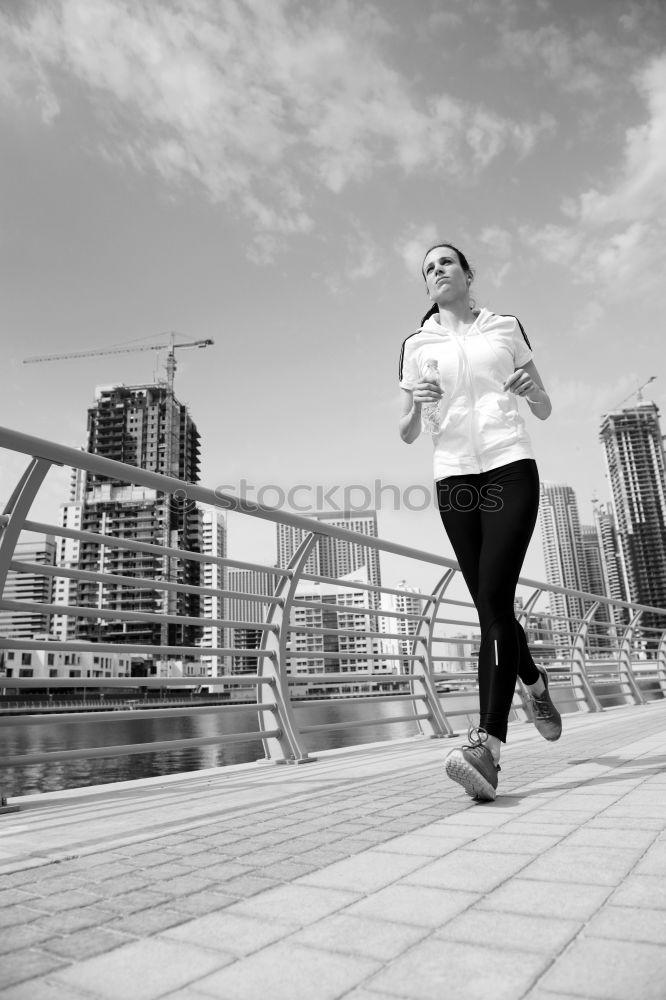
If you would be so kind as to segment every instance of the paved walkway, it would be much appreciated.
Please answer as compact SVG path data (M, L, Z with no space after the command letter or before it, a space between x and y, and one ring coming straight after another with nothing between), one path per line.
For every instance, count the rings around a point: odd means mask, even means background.
M400 998L443 1000L591 1000L665 1000L666 988L666 701L645 706L565 718L565 734L559 744L545 744L530 725L515 726L504 756L498 801L476 805L444 777L441 760L453 741L407 741L386 746L322 754L317 762L293 768L259 764L23 799L21 812L0 816L0 991L3 1000L150 1000L166 997L182 1000L394 1000Z

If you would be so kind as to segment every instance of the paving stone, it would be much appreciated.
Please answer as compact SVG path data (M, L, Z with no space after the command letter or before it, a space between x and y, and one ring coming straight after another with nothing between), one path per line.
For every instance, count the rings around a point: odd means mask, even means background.
M506 912L499 913L473 906L435 932L435 937L452 941L477 942L485 947L511 950L519 947L521 951L543 953L555 957L581 929L581 921L567 920Z
M163 892L158 892L148 889L141 889L111 897L105 901L105 908L113 914L131 914L141 910L152 908L162 903L170 902L172 897Z
M98 894L78 889L70 889L34 900L32 905L41 911L49 913L58 913L72 909L77 909L102 903L103 901Z
M639 862L635 869L635 874L640 875L648 875L666 877L666 843L662 842L658 842L653 845Z
M24 982L49 973L62 967L64 963L59 957L33 949L22 949L11 954L4 955L0 967L0 990L13 985Z
M187 985L195 979L227 964L232 959L220 953L175 941L151 938L145 941L136 941L122 946L107 954L92 958L55 973L50 977L53 982L91 993L104 1000L151 1000Z
M356 892L371 893L428 864L429 858L416 855L402 855L390 854L377 850L369 850L363 853L335 863L303 877L295 884L302 885L331 886L329 887Z
M41 945L41 949L65 959L76 960L84 960L99 954L109 952L129 941L128 936L117 931L110 930L105 927L96 927L65 936L52 937Z
M531 856L518 854L503 854L488 852L472 851L467 848L462 848L454 853L430 862L405 878L405 882L415 885L455 889L477 892L489 892L519 871L531 861Z
M419 855L425 857L440 857L454 850L471 842L472 836L464 834L443 834L440 829L433 834L428 832L429 828L416 832L412 832L395 837L385 843L382 848L383 852L407 855Z
M65 933L70 933L90 927L101 925L110 921L114 915L108 909L92 906L87 906L80 909L67 910L56 914L40 915L38 922L39 927L49 931L51 935Z
M182 909L174 908L175 904L170 903L146 909L130 914L116 915L107 925L109 929L116 930L139 937L149 936L187 921L191 918L191 914Z
M83 994L71 987L54 984L44 977L38 977L2 990L2 1000L90 1000L90 993ZM198 1000L202 1000L200 994Z
M485 896L480 906L491 910L502 911L568 919L588 920L605 901L611 892L611 888L607 886L558 882L540 881L516 877Z
M330 914L356 901L359 897L357 893L330 888L325 888L299 884L291 884L276 887L252 898L244 900L231 906L227 912L287 924L294 927L300 927Z
M0 890L0 909L17 904L22 904L29 905L30 901L36 898L35 893L30 891L26 888L9 888Z
M584 936L615 939L627 942L640 941L647 943L662 944L666 943L666 908L661 910L656 909L620 906L610 903L603 907L586 926L584 932Z
M318 949L302 947L288 942L278 942L249 957L197 982L196 989L210 996L227 1000L253 1000L269 996L273 1000L336 1000L378 969L379 963L355 956L349 956L341 963L339 955Z
M166 931L160 936L168 940L173 939L221 951L227 954L239 957L252 953L292 933L292 928L282 923L268 921L225 911L193 919Z
M238 897L232 896L223 892L210 889L206 889L201 891L187 895L180 896L170 904L174 909L191 916L197 916L220 910L238 901Z
M589 846L571 846L565 843L554 847L522 870L520 878L529 879L533 877L541 881L574 882L601 885L617 885L631 869L640 855L640 849L604 848L603 853L597 848Z
M654 830L613 828L600 827L595 820L593 824L587 824L567 837L565 842L569 846L579 846L588 845L600 848L613 847L635 848L645 850L654 842L656 834Z
M39 910L20 904L16 904L0 909L0 929L7 927L11 927L17 924L24 924L34 921L41 915Z
M390 921L432 928L440 926L452 917L463 911L479 899L479 894L449 889L438 889L400 883L385 888L349 906L346 912L351 915L365 918Z
M484 851L502 853L530 854L540 856L561 841L561 837L557 835L550 835L546 834L540 835L525 833L507 832L504 827L487 833L466 845L469 851Z
M37 923L28 923L5 927L0 934L0 955L10 953L36 945L48 939L52 932L43 928Z
M329 951L362 956L379 961L386 962L395 958L430 932L429 928L397 923L389 920L378 920L356 916L343 912L323 919L296 933L290 939L293 943L316 947Z
M274 888L277 880L270 879L262 876L254 875L240 875L220 883L220 887L223 889L224 893L241 898L247 898Z
M548 966L550 959L542 954L532 954L521 951L493 950L492 961L488 960L488 951L481 945L464 944L437 939L419 943L384 970L363 984L370 989L382 989L401 997L417 997L421 1000L440 1000L444 997L468 1000L514 1000L522 995Z
M663 1000L666 977L666 947L635 942L627 943L616 940L604 940L597 938L584 938L575 942L544 977L542 982L543 988L558 992L568 992L593 1000L638 1000Z
M612 898L612 904L632 907L666 909L666 877L646 875L636 875L632 872L616 890Z

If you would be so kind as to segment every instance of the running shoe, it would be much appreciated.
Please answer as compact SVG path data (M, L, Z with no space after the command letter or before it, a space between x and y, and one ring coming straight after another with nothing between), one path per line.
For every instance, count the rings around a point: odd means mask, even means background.
M542 667L537 667L544 681L545 691L539 696L529 692L530 702L534 724L541 735L548 741L555 741L560 738L562 731L562 722L560 714L553 703L548 690L549 681L547 671Z
M470 727L468 734L469 743L450 752L445 761L445 769L448 777L460 784L470 797L483 801L495 801L498 781L497 774L501 767L495 762L491 752L485 744L489 734L483 729Z

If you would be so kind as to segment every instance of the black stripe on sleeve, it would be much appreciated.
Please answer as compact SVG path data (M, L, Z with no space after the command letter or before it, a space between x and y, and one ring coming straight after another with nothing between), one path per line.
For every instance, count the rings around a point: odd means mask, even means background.
M531 345L527 336L525 330L520 321L517 317L512 314L502 314L508 316L511 318L515 319L519 327L523 337L529 349L532 350Z
M416 335L422 331L419 330L409 335L403 342L401 348L399 359L399 369L398 374L399 382L403 381L403 369L404 359L405 345L407 341L411 337Z

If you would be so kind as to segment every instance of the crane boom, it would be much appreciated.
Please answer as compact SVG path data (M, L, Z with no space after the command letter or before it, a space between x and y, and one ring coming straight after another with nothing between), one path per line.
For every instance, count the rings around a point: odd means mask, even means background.
M214 344L212 338L198 341L173 344L145 345L133 347L120 347L89 351L73 352L69 353L30 357L22 360L24 364L46 362L79 358L146 351L170 350L183 348L206 347Z

